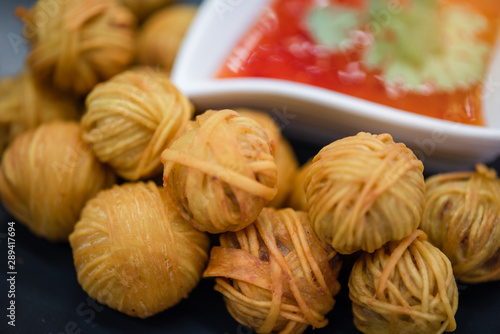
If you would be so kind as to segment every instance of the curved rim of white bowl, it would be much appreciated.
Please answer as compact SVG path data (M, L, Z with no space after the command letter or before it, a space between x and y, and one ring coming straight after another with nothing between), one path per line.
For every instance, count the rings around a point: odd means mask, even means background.
M374 119L385 122L389 125L410 127L416 130L427 131L437 128L447 134L479 139L500 140L500 129L483 126L468 125L421 115L393 108L326 89L284 80L261 78L232 78L230 79L215 79L197 83L179 83L181 89L189 96L194 99L202 97L220 96L233 94L255 96L270 95L288 97L322 105L334 109L342 110L367 119ZM331 115L335 115L335 111L333 110Z

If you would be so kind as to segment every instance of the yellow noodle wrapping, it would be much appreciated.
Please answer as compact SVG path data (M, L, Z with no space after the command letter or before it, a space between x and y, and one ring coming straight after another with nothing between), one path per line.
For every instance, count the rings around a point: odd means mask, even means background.
M72 249L78 281L86 292L101 303L131 316L146 318L173 306L186 297L198 283L208 260L209 239L207 235L195 229L179 217L171 207L167 204L163 190L151 182L127 183L101 192L87 203L82 212L81 217L69 239Z
M114 183L115 177L111 170L100 163L94 156L81 139L80 128L76 122L53 121L19 135L9 146L5 152L0 168L0 197L5 208L18 220L26 225L34 233L51 241L66 241L79 217L81 211L87 200L91 198L102 189L109 187Z
M167 196L175 205L182 216L200 230L215 233L240 230L252 223L257 217L264 206L276 196L276 178L277 170L273 155L273 150L264 129L257 123L249 118L241 116L233 110L216 111L210 110L197 117L195 122L191 123L186 132L161 154L164 167L164 185Z
M400 241L391 241L373 253L363 253L353 266L349 279L349 296L353 303L354 324L362 332L368 334L410 334L414 333L423 334L438 334L456 330L455 314L458 307L458 291L450 261L440 250L428 242L425 233L420 230L416 230L409 236Z
M349 254L359 250L373 252L387 242L404 238L417 228L421 219L425 198L425 187L422 162L403 143L395 143L389 134L373 135L362 132L354 136L338 140L326 146L314 157L312 165L307 173L304 186L310 217L316 232L321 239L329 243L340 253Z
M293 149L289 142L284 138L278 125L272 117L261 111L251 109L239 108L234 109L242 116L248 117L256 121L263 127L271 142L275 142L275 151L274 156L277 168L277 193L275 197L267 206L271 206L276 208L280 208L284 206L285 201L292 189L292 178L298 167L298 162Z
M159 11L146 20L140 29L137 38L137 59L140 64L152 66L160 66L165 70L170 72L174 63L179 48L190 25L197 11L197 7L188 5L173 5Z
M215 289L223 295L228 310L237 322L254 329L258 333L301 333L309 326L320 328L326 326L329 321L324 317L333 307L335 302L333 298L338 292L340 288L337 278L340 267L339 255L329 246L318 239L313 230L306 213L289 209L276 210L272 208L264 208L255 223L237 232L228 232L220 236L220 246L212 249L209 264L203 276L216 278Z
M146 18L150 15L159 10L163 7L175 1L176 0L120 0L126 6L141 20Z
M32 49L26 60L36 79L45 84L49 84L60 90L81 95L88 93L97 83L105 80L126 69L133 59L134 49L134 32L136 25L136 20L133 14L116 0L69 0L63 1L39 0L31 10L18 9L18 14L23 22L25 36L31 43Z
M420 227L427 233L431 242L448 256L452 264L455 275L459 280L469 283L477 283L496 280L500 280L500 181L494 169L489 169L481 164L477 164L476 171L464 172L454 172L434 175L426 180L427 192L425 209Z
M161 173L162 167L160 157L163 150L168 147L171 142L183 132L194 111L191 103L170 81L165 73L145 67L140 67L126 71L95 87L86 99L87 110L82 119L83 138L92 148L99 160L112 166L118 175L128 180L134 180L151 177Z
M57 119L70 120L78 120L80 117L80 107L77 101L65 95L36 83L29 71L25 70L19 75L13 78L10 77L4 78L0 81L0 110L0 156L9 143L17 136L21 133L27 130L32 129L43 123Z

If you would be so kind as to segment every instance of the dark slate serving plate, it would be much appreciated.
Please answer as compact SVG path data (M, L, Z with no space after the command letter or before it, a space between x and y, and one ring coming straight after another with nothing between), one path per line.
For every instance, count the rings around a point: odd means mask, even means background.
M121 333L160 333L247 334L253 332L235 322L227 312L220 294L213 290L213 280L203 280L188 298L176 306L157 315L143 320L130 317L113 310L88 297L78 284L72 260L71 250L68 244L53 244L34 236L21 224L0 206L0 308L0 333L34 333L55 334L66 333L70 334L89 333L98 334ZM475 285L459 284L459 307L456 316L458 325L457 334L500 334L500 282ZM18 72L22 65L28 49L27 45L20 37L22 27L12 14L16 5L30 6L34 1L13 1L1 0L0 15L0 77ZM347 281L353 258L349 257L344 260L345 265L340 277L342 289L336 298L337 302L334 309L329 315L330 324L322 329L308 329L306 333L318 333L343 334L358 333L352 322L351 304L348 296ZM287 133L301 163L313 156L327 143L309 143ZM14 222L15 230L16 275L10 275L8 265L8 247L7 230L10 222ZM15 327L8 325L9 304L10 300L15 300ZM15 276L15 298L8 297L10 286L7 281L11 276ZM500 173L500 159L490 165Z

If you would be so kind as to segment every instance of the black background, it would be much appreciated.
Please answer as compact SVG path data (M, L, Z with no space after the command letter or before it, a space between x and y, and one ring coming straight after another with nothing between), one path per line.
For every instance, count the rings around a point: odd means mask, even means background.
M0 263L0 315L0 333L138 333L181 333L246 334L252 332L234 321L226 311L221 295L213 290L213 280L203 280L187 299L174 307L148 319L138 319L127 316L97 303L88 297L78 284L72 260L71 250L68 244L53 244L33 236L21 223L15 223L17 271L16 280L16 327L7 326L7 271L7 223L17 221L0 206ZM500 334L500 281L478 285L469 285L459 284L459 307L456 316L458 327L455 333L464 334L478 333L485 334ZM34 1L16 1L0 0L0 76L12 75L18 72L22 66L28 50L27 44L23 43L13 46L10 40L21 34L21 26L12 13L15 6L21 4L30 6ZM351 304L347 293L347 280L353 259L348 257L341 273L342 290L336 298L337 302L333 310L329 315L330 324L322 329L308 329L307 333L326 333L337 334L358 333L352 322ZM327 143L309 143L285 131L293 146L301 163L313 156ZM500 173L500 159L490 164ZM183 1L193 3L199 1Z

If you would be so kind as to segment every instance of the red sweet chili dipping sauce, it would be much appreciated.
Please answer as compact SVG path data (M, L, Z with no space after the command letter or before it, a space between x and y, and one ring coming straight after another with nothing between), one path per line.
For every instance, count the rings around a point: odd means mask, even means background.
M467 124L484 125L481 100L484 90L488 88L485 78L492 52L495 47L500 17L500 7L497 0L275 0L263 13L260 18L235 48L217 74L218 78L247 77L258 77L282 79L313 85L414 113Z

